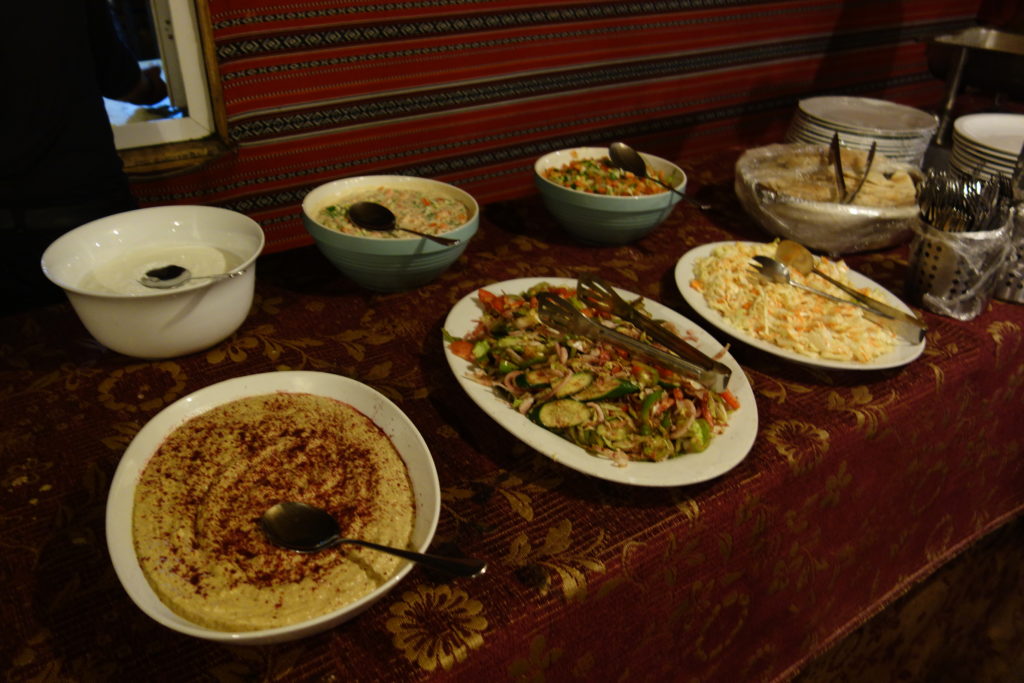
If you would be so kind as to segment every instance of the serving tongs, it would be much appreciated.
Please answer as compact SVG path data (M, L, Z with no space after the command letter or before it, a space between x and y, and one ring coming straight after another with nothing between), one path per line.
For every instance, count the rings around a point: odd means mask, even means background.
M846 195L841 203L846 204L851 204L863 186L869 174L877 152L877 142L873 140L867 157L863 174L852 191Z
M844 203L847 193L845 181L845 176L842 165L841 153L838 132L835 132L831 140L829 151L829 159L833 166L835 180L839 203Z
M578 277L577 294L581 301L594 308L617 316L630 322L652 339L668 349L674 354L687 361L702 368L704 373L721 375L722 379L718 384L727 385L731 375L731 369L724 364L713 359L638 309L636 304L641 300L631 303L622 298L609 283L595 276Z
M594 339L599 339L614 345L650 362L697 381L713 391L724 392L732 372L728 367L712 360L713 366L684 359L609 328L585 316L574 307L572 303L557 294L543 292L538 295L538 311L541 321L553 328L564 332Z
M832 164L835 176L836 187L838 195L838 204L850 204L861 190L869 174L877 152L877 142L873 141L869 150L863 174L851 192L847 190L842 162L838 131L832 137L829 149L829 159Z

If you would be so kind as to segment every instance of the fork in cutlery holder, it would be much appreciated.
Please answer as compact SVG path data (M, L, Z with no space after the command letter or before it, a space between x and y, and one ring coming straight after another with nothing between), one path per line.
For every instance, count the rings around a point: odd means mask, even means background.
M1011 216L1012 229L1009 238L1010 248L998 277L994 291L994 298L1015 303L1024 303L1024 201L1014 207Z
M983 311L994 294L999 277L1010 248L1009 238L1014 222L1011 216L998 230L954 232L938 229L920 219L914 229L915 234L910 249L910 260L906 284L908 298L914 303L934 313L961 320L971 320Z

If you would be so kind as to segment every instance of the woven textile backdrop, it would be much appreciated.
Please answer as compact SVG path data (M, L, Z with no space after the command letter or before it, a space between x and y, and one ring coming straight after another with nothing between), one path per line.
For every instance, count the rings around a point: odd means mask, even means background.
M220 205L251 215L267 230L268 252L309 243L300 218L300 202L309 189L334 178L371 173L393 173L435 177L464 187L482 204L533 192L532 161L541 154L557 148L624 139L645 150L685 162L686 155L736 143L754 145L781 140L797 100L812 94L853 94L888 99L935 111L942 100L943 83L928 72L923 39L975 22L981 0L797 0L767 3L748 0L549 1L511 0L411 0L400 2L301 0L209 0L218 62L234 152L201 170L169 179L136 183L135 192L143 204L199 203Z

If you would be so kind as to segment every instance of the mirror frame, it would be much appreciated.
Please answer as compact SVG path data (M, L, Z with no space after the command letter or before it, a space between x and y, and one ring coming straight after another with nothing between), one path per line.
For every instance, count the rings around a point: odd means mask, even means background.
M211 15L208 0L194 0L198 37L200 45L214 125L214 134L201 139L167 143L119 150L126 174L133 180L149 180L184 174L202 167L214 160L232 152L234 148L228 137L228 126L220 75L217 63Z

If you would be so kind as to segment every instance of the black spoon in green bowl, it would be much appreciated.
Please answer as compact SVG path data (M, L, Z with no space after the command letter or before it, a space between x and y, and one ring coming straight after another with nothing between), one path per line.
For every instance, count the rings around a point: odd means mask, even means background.
M452 246L460 244L461 240L434 235L398 226L396 217L390 209L376 202L361 201L355 203L348 207L347 214L352 223L366 230L385 232L399 230L417 235L446 246Z

